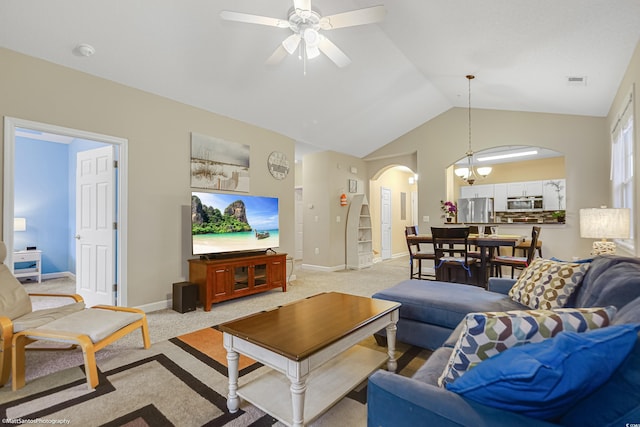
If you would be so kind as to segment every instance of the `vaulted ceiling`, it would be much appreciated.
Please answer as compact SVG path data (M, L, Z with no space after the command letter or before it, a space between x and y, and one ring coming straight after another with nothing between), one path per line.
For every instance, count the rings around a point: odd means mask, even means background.
M451 108L468 106L466 73L477 75L472 84L472 107L481 108L598 116L606 115L640 36L640 0L526 0L312 0L312 8L324 16L381 4L388 10L383 22L322 32L351 59L351 64L340 69L323 54L305 64L294 53L273 66L264 63L292 31L287 28L223 21L219 16L223 9L287 20L294 0L111 0L31 0L0 2L0 46L169 98L281 133L312 150L331 150L362 157ZM85 58L72 52L80 42L93 45L96 54ZM584 77L584 84L569 83L568 77Z

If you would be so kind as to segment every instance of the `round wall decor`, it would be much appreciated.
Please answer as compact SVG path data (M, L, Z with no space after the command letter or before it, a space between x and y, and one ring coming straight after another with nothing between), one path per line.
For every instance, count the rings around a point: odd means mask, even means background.
M290 169L289 162L285 154L278 151L274 151L270 153L267 161L267 165L270 173L274 178L280 180L284 179L287 175Z

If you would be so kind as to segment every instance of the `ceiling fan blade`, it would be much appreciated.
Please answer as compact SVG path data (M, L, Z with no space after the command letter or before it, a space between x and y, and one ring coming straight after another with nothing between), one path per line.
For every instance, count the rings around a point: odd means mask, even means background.
M385 7L380 5L372 7L360 9L323 17L320 21L320 27L324 30L328 30L347 27L369 24L378 22L383 19L387 12Z
M327 38L322 35L318 44L318 48L328 57L340 68L350 65L351 61L347 55L341 50L332 42Z
M311 1L309 0L294 0L294 9L302 11L310 11L311 9Z
M276 65L280 63L288 54L288 53L282 44L280 44L269 58L264 62L268 65Z
M289 21L281 19L255 15L238 12L228 11L221 11L220 16L223 20L247 23L263 25L276 27L281 28L289 28Z

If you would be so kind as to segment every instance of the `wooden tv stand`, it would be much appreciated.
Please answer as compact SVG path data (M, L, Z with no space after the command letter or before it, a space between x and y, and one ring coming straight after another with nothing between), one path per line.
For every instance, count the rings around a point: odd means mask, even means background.
M262 292L281 287L286 292L286 253L280 253L276 254L269 254L231 257L222 259L213 259L209 260L197 259L189 259L189 281L199 286L199 300L203 305L205 311L211 311L211 304Z

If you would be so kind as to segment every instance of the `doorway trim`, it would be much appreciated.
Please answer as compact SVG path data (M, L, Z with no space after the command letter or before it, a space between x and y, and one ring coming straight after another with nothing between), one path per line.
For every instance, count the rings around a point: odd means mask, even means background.
M14 226L15 152L16 128L23 128L75 138L92 140L117 146L119 152L118 163L117 198L118 214L116 236L116 270L114 276L118 285L117 300L116 305L121 306L127 306L127 248L128 188L128 139L101 134L5 116L4 121L4 162L3 185L3 240L7 247L7 255L5 263L13 270Z

